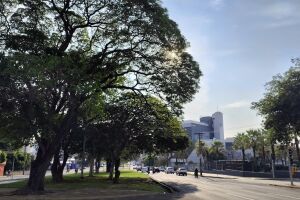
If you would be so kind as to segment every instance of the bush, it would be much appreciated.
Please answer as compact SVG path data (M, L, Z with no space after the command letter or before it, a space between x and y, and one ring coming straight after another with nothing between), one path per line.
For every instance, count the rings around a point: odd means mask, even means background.
M4 152L0 150L0 163L2 163L6 161L7 159L7 154Z

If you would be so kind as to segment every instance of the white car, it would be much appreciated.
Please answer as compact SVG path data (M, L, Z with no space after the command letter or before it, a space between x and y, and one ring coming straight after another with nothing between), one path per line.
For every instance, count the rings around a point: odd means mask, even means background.
M146 173L144 172L148 172L148 167L142 167L141 170L141 172Z
M168 167L165 169L165 173L170 174L174 174L175 172L173 167Z
M176 171L176 175L178 175L181 176L179 175L186 176L187 176L187 170L184 168L180 168Z

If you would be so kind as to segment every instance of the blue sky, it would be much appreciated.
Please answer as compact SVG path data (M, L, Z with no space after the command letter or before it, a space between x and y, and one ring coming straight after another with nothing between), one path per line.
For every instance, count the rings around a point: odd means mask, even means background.
M163 6L167 8L171 19L177 22L183 34L190 43L191 47L188 50L198 62L204 75L201 80L201 88L193 101L185 106L185 119L198 120L200 116L210 115L218 110L224 113L224 119L225 137L229 137L233 136L237 133L250 128L256 128L260 127L261 119L256 112L250 109L251 102L259 100L263 96L265 83L271 80L274 75L285 72L292 64L291 59L300 56L300 0L265 0L162 0Z

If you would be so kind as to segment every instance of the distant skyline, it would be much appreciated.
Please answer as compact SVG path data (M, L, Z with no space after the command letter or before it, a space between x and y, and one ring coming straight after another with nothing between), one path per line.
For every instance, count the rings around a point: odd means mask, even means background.
M224 123L225 137L232 137L237 133L250 128L259 128L262 120L255 111L250 109L251 103L258 100L263 97L265 83L271 80L274 75L287 71L290 66L292 66L291 59L300 56L300 50L299 46L300 42L300 1L296 0L225 0L163 0L163 6L167 8L171 19L178 23L179 27L183 34L190 43L191 47L188 50L198 62L204 75L201 80L199 93L196 94L194 100L185 106L184 113L184 120L199 120L200 116L209 116L218 110L224 113Z

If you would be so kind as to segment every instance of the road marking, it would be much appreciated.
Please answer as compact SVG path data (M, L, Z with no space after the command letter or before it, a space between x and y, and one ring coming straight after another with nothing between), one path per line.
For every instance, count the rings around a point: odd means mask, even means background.
M244 199L251 200L256 200L254 199L243 196L238 195L230 193L226 193L226 194L237 197Z

